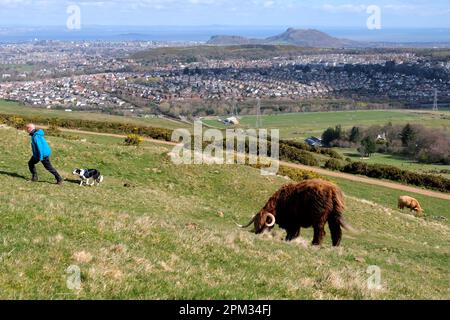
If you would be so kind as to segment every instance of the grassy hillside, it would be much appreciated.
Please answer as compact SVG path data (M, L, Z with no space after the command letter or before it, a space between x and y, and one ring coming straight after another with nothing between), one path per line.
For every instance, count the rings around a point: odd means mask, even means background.
M28 107L15 102L5 101L0 99L0 114L9 114L21 116L37 116L49 118L72 119L88 120L108 122L113 122L133 124L137 125L171 129L184 128L188 127L188 125L184 123L162 118L142 118L132 117L116 116L107 114L88 112L67 112L60 110L52 110Z
M74 167L96 167L106 175L105 184L98 188L80 188L75 181L68 181L61 187L52 184L52 178L39 167L42 182L34 184L28 181L26 163L30 155L29 138L25 133L10 129L0 129L0 185L0 235L0 298L20 298L77 299L87 298L266 299L450 299L450 268L448 262L450 251L450 222L435 216L450 217L448 201L421 198L429 216L423 220L395 210L395 195L391 190L338 181L347 194L347 220L361 233L345 234L342 247L334 249L328 234L323 248L311 248L312 230L302 230L302 238L292 243L282 242L284 233L276 228L274 233L260 236L234 228L233 217L243 222L259 210L271 194L287 180L280 177L261 177L258 170L241 166L174 166L167 156L168 147L147 143L139 149L122 146L120 139L90 136L80 141L71 141L52 137L48 139L54 150L54 163L68 179ZM365 272L370 264L381 267L382 290L368 290L366 282L369 275ZM68 290L66 268L76 264L81 270L82 288L78 291Z

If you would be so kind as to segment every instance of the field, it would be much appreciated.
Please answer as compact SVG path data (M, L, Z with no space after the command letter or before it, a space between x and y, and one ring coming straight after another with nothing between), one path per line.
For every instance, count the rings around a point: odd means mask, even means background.
M51 110L39 108L34 108L21 105L19 103L0 100L0 113L6 114L34 116L39 116L52 118L89 120L98 121L128 123L139 125L150 126L170 129L185 128L189 126L184 123L162 118L147 118L129 117L117 116L99 113L85 112L67 112L60 110Z
M376 153L372 155L369 159L361 159L361 155L354 149L348 149L345 148L341 149L335 149L338 151L346 158L348 157L354 161L360 161L372 164L379 163L395 166L401 168L401 169L415 172L428 173L432 172L433 173L439 172L442 170L446 170L450 173L450 165L428 164L423 164L398 156L383 154ZM445 177L450 178L450 174L440 174Z
M421 124L428 127L450 129L450 111L446 110L437 112L429 112L421 110L376 110L372 111L356 111L328 112L285 114L265 116L261 117L263 128L274 129L279 129L281 138L284 139L302 141L306 138L312 136L320 137L324 131L329 127L340 125L345 129L349 129L356 125L361 126L384 125L391 121L394 124L405 124L410 123L417 124ZM404 158L380 154L375 154L368 160L362 160L368 163L378 163L396 166L402 169L418 172L428 173L432 171L450 170L450 166L421 164ZM362 161L356 149L340 149L335 149L346 158L348 157L355 161ZM256 116L244 116L241 120L241 128L254 128L256 125ZM203 121L206 125L222 129L227 128L215 119L209 119ZM328 159L319 157L319 161L323 162ZM449 177L447 173L442 176Z
M281 241L285 233L277 229L271 234L257 236L248 231L236 229L232 219L244 222L260 209L271 194L288 180L280 177L261 177L258 170L243 166L174 166L168 157L169 147L148 143L139 148L123 146L121 139L85 135L83 140L75 141L52 137L48 139L54 150L53 162L69 180L61 187L52 184L52 178L39 167L41 183L30 183L26 165L30 153L29 138L25 133L3 127L0 131L0 182L3 187L0 191L0 298L15 299L259 299L449 299L450 214L448 201L416 196L423 202L427 216L423 219L395 210L397 191L351 182L336 180L346 193L347 208L346 219L359 233L345 233L342 248L332 248L328 234L323 248L311 248L312 230L303 230L301 238L291 243ZM97 167L106 175L105 183L98 188L80 188L70 174L75 167ZM366 268L376 264L381 270L381 289L368 289ZM73 264L81 269L81 290L70 290L66 284L71 275L65 271Z
M443 111L436 113L431 112L400 110L376 110L374 111L353 111L331 112L303 113L290 114L268 115L261 117L263 128L274 129L279 129L281 138L285 139L302 140L307 137L314 136L320 137L324 130L331 126L333 127L340 124L344 128L350 128L356 125L361 126L384 125L391 121L394 124L419 123L425 126L432 127L444 127L450 129L450 111ZM256 116L243 116L241 120L241 126L244 128L254 128L256 125ZM212 119L203 121L208 125L221 128L226 127L216 120Z

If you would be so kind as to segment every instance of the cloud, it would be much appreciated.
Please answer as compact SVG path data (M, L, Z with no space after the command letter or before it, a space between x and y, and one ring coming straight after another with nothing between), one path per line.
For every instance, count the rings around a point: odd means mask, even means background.
M32 3L32 1L30 0L0 0L0 7L16 7L22 5L28 5Z
M323 10L328 12L337 13L361 13L366 12L368 6L363 4L346 4L336 5L328 4L324 4L322 7Z

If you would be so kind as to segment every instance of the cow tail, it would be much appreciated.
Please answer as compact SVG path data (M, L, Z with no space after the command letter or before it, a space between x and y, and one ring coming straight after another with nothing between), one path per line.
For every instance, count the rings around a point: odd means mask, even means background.
M334 213L336 217L336 219L339 223L343 229L352 233L357 233L359 232L346 222L343 216L343 214L345 211L344 197L342 193L336 193L334 197Z
M353 234L359 233L359 232L346 222L343 216L342 215L338 215L337 217L337 221L338 221L342 228L351 233L355 233Z

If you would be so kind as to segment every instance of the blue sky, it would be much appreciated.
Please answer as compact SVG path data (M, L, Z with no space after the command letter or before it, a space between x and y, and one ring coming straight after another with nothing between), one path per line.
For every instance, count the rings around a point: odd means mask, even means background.
M0 26L17 25L65 25L68 15L65 11L70 4L77 4L81 9L81 20L83 25L177 25L181 26L216 25L251 25L313 27L350 27L365 28L368 15L366 11L368 6L377 4L382 10L382 28L428 28L433 27L450 28L450 0L427 1L423 0L370 0L366 1L340 0L335 1L327 0L121 0L88 0L76 1L54 0L0 0Z

